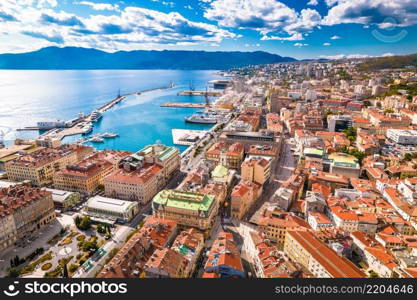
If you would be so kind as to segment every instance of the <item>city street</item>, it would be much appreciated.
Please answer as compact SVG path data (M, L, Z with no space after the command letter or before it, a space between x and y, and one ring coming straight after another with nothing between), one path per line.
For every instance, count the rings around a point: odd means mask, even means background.
M295 160L292 152L291 151L291 146L287 140L283 140L283 145L280 157L278 162L275 167L275 170L272 171L270 181L264 185L263 193L260 199L249 209L244 218L247 222L262 206L267 200L268 202L275 192L281 185L284 182L291 176L295 168Z
M94 256L88 260L93 265L86 273L83 268L79 268L77 272L73 277L76 278L93 278L100 270L104 265L108 255L113 249L122 247L128 235L137 228L138 225L145 217L151 210L151 204L149 203L143 207L141 213L139 214L133 219L128 223L120 226L113 236L102 248L105 252L105 255L101 257L98 261L94 261Z

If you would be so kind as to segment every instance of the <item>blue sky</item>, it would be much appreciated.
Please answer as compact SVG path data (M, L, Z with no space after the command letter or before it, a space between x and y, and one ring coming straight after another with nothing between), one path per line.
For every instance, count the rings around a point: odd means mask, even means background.
M166 49L220 51L256 51L260 50L300 59L309 58L319 58L376 56L417 53L417 0L211 0L131 0L117 1L93 0L0 0L0 53L16 53L30 51L49 46L73 46L94 48L112 52L120 50L152 49L159 50Z

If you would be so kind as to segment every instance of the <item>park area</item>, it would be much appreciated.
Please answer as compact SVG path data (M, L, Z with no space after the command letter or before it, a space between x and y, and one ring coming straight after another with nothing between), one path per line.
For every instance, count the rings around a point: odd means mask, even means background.
M9 277L15 277L38 278L43 277L47 278L70 277L92 256L100 249L111 236L111 228L103 225L92 225L88 218L74 219L74 225L62 228L60 232L49 239L44 247L37 248L29 255L23 258L16 255L10 262L10 266L8 270Z

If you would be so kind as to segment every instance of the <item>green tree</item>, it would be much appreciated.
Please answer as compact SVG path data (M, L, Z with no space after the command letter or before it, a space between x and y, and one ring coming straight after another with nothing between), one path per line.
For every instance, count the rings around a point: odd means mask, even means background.
M89 242L85 242L83 246L83 251L86 252L95 252L98 248L98 246L96 241L87 241Z
M69 270L72 274L73 273L78 269L78 265L74 264L72 264L69 266Z
M347 137L352 143L356 141L357 133L357 132L356 128L352 128L354 127L350 128L343 130L343 131L346 135Z
M363 159L367 156L366 155L365 153L360 151L356 149L349 149L345 146L340 149L341 152L351 155L357 158L359 163L362 164Z
M63 278L69 278L68 270L67 265L68 264L64 264L63 269Z
M415 158L417 158L417 152L413 152L415 153L406 153L404 156L404 160L409 161L410 161Z
M91 221L90 217L86 216L80 218L77 223L77 218L76 221L76 225L78 229L83 230L89 230L87 229L91 228Z
M100 224L98 224L97 227L97 232L100 233L104 233L105 232L105 228Z
M13 267L9 269L8 276L10 278L15 278L19 277L20 273L18 269Z

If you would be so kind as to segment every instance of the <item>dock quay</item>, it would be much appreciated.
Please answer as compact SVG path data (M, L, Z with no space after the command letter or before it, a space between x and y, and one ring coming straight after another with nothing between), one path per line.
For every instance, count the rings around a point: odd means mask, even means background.
M192 145L202 138L204 137L204 135L208 133L208 131L200 130L196 130L176 129L172 129L172 131L173 143L177 145L183 145L188 146Z
M61 140L67 136L71 136L81 134L87 134L91 132L93 126L91 122L91 114L89 114L81 118L70 127L60 128L56 128L49 131L42 135L43 138L57 139ZM99 107L96 111L103 113L115 105L119 103L127 97L133 95L139 95L148 92L159 90L168 89L173 87L172 82L168 85L157 88L148 89L140 91L119 95L114 99ZM34 129L28 129L32 127L26 127L19 130L36 130Z
M221 96L223 93L219 91L204 91L190 90L186 90L179 93L177 94L180 96L213 96L218 97L216 96Z
M148 89L136 92L120 95L114 99L107 103L97 109L100 113L103 113L115 105L119 103L127 97L129 96L136 95L140 95L144 93L153 91L167 89L172 87L174 85L170 84L167 86L160 87L158 88Z
M166 103L159 106L162 107L179 108L205 108L207 107L206 104L200 103L192 103L174 102L168 102L170 103Z

